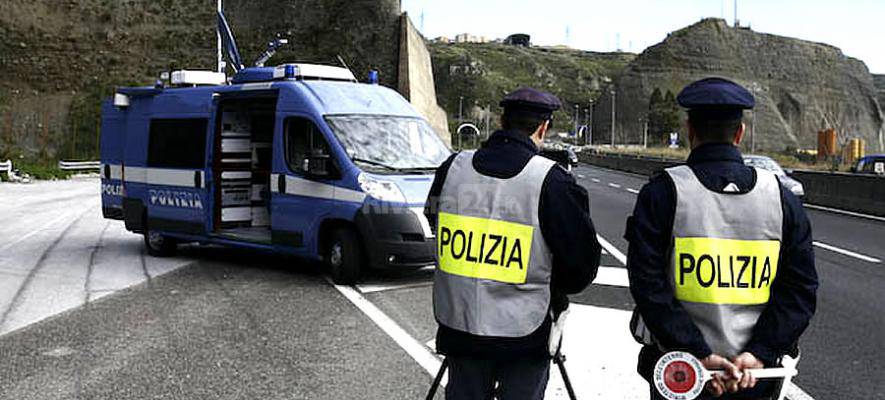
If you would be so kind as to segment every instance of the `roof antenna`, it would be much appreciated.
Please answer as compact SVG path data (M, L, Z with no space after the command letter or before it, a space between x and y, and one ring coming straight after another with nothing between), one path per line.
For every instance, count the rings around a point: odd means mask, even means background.
M282 38L280 34L277 34L277 38L269 43L267 48L259 57L254 63L254 67L263 67L268 60L273 57L280 48L289 43L288 39Z
M337 58L341 65L349 71L350 71L352 75L356 76L351 69L340 55L336 55Z

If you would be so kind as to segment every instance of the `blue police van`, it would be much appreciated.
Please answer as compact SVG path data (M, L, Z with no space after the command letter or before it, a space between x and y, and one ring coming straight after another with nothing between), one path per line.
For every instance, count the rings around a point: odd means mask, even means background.
M366 266L373 268L416 268L434 263L434 236L422 211L436 169L452 152L402 95L376 84L359 83L347 68L307 64L286 64L274 67L243 67L228 81L224 74L204 71L173 71L170 85L122 88L102 105L101 170L103 216L124 221L127 230L142 234L149 255L162 256L172 255L179 243L192 242L246 247L326 261L336 283L352 283L358 279Z

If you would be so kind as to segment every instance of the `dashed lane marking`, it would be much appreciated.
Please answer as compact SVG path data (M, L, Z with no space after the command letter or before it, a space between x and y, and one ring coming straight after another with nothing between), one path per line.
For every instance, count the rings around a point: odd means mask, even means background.
M626 190L631 193L635 194L639 194L639 190L631 188L627 188Z
M820 242L814 240L813 245L827 250L858 259L864 261L872 263L881 263L881 260L877 258L865 255Z
M619 184L614 183L610 183L607 185L613 188L621 188L621 185Z
M591 182L592 181L595 183L600 183L601 181L599 179L595 178L591 178Z

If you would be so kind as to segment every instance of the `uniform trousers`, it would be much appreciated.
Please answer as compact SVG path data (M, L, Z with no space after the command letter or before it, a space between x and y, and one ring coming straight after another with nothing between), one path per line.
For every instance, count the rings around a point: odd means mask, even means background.
M490 400L494 394L500 400L543 400L549 376L550 361L549 357L543 357L501 360L483 359L467 357L449 356L449 376L446 388L446 400Z

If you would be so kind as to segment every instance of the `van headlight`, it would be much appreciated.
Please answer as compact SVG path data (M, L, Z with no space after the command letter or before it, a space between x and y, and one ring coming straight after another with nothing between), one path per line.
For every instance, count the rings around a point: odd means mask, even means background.
M405 197L399 187L395 182L377 179L362 172L358 177L358 182L360 187L365 193L371 197L381 201L405 203L406 201Z

